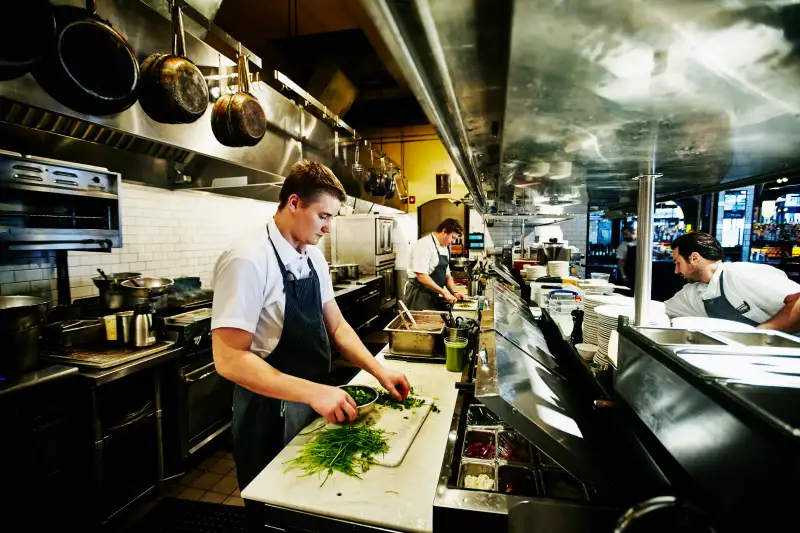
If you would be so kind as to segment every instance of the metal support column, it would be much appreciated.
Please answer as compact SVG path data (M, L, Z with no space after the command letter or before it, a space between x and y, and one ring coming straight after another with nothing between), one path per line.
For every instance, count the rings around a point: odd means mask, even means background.
M650 150L645 165L637 179L639 183L638 208L636 270L636 280L634 289L635 303L635 326L643 326L649 323L651 294L652 271L653 227L655 196L655 180L658 176L656 172L657 124L653 128Z

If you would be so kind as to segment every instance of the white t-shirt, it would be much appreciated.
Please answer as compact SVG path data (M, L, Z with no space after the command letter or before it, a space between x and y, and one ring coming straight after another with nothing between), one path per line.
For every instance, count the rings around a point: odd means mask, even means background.
M418 273L430 275L438 265L440 255L445 255L449 257L449 248L446 246L441 246L436 238L434 234L428 234L414 243L411 248L408 273L410 279L415 278L415 274ZM446 273L450 275L451 273L448 265Z
M212 329L227 327L248 331L254 335L251 351L264 358L272 352L280 339L283 325L286 299L278 260L268 237L270 236L286 269L298 279L307 278L312 274L306 259L310 258L319 279L322 304L326 303L335 297L327 263L321 250L314 246L306 246L302 254L297 252L279 232L273 219L265 227L247 235L219 257L213 272L214 296L212 314Z
M687 284L674 296L665 302L667 314L671 317L688 316L707 317L703 301L720 296L720 276L724 270L723 284L726 299L734 308L738 308L746 303L751 309L742 315L760 324L770 319L782 309L784 298L791 294L800 292L800 285L788 279L785 272L768 265L744 262L721 263L708 284L698 282Z

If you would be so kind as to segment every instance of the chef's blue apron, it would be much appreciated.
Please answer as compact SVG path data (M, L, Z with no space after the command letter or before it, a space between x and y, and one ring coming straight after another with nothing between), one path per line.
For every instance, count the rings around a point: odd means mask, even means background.
M404 295L404 302L410 310L441 310L445 309L445 302L440 295L429 288L416 279L410 279L406 285ZM429 275L435 284L443 288L446 287L447 271L449 263L449 249L447 255L439 254L439 261L437 265ZM438 244L433 234L431 234L435 247L434 249L438 251Z
M284 322L279 341L274 350L267 356L267 362L279 372L315 382L324 382L330 371L330 346L323 319L319 279L309 257L310 277L295 280L282 263L273 242L269 236L282 275L285 298ZM288 402L263 396L236 385L234 389L232 431L234 456L240 490L244 489L268 464L315 416L313 409L305 403Z
M724 271L720 275L720 296L707 300L703 300L705 311L708 317L734 321L747 324L754 326L758 326L758 323L742 315L750 310L750 306L745 302L738 308L734 308L725 295L724 287L723 283Z

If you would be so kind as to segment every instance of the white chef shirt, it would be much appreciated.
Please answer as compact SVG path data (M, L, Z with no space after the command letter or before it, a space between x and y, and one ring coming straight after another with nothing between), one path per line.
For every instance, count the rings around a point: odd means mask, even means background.
M434 234L428 234L414 243L411 248L408 274L410 279L415 278L417 273L430 275L438 265L440 255L445 255L449 257L449 248L446 246L441 246L438 240ZM447 276L451 274L449 264L446 272Z
M671 317L690 316L707 317L703 301L720 296L720 276L724 270L723 284L726 298L734 308L738 308L746 302L751 309L742 315L760 324L770 319L782 309L784 298L791 294L800 292L800 285L788 279L785 272L768 265L744 262L721 263L708 284L698 282L687 284L674 296L665 302L667 314Z
M635 240L631 242L622 241L616 250L616 258L619 260L624 260L626 259L629 247L637 245Z
M254 334L251 351L265 359L274 349L280 338L283 326L286 299L278 260L268 237L267 228L283 264L298 279L307 278L312 274L307 261L309 257L319 278L322 303L326 303L335 297L327 262L321 250L315 246L306 246L302 254L293 248L280 233L272 218L266 226L247 235L219 257L213 271L213 286L214 292L211 328L237 328Z

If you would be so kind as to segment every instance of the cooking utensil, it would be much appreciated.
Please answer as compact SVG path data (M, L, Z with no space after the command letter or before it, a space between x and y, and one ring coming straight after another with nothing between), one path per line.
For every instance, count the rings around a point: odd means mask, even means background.
M369 168L367 172L366 178L364 182L364 187L365 191L369 192L373 192L377 189L378 175L377 171L373 168Z
M121 282L120 286L127 295L134 298L151 298L162 295L172 289L173 285L173 281L167 278L136 278L127 280Z
M232 147L255 146L265 135L267 128L266 116L263 108L257 99L250 92L250 83L247 59L243 54L239 53L237 64L239 91L234 94L227 94L219 98L212 109L212 131L219 142L224 145Z
M104 320L96 319L92 320L70 320L52 323L44 325L41 330L42 337L42 341L47 344L60 347L68 347L100 341L105 338L105 325Z
M132 321L132 339L134 347L144 347L154 345L157 341L157 333L154 322L154 310L148 302L147 304L138 304L134 310Z
M371 412L375 409L376 401L378 397L378 391L372 387L364 385L340 385L339 388L346 389L344 388L360 389L371 394L373 396L373 400L357 407L357 415L356 420Z
M0 332L18 331L25 330L35 326L39 325L45 316L50 300L44 298L28 296L0 296Z
M385 196L386 192L386 186L387 178L385 174L386 173L382 173L377 176L375 184L375 188L373 190L373 195L381 196Z
M358 142L356 144L355 151L354 162L352 166L352 174L354 179L359 182L363 179L364 173L365 168L360 162L359 154L360 155Z
M191 123L202 117L208 107L209 97L208 86L200 70L193 62L186 58L186 48L181 8L175 3L172 8L173 36L172 55L154 54L145 59L141 66L142 78L139 91L139 102L143 109L153 120L168 124Z
M440 313L440 315L442 318L444 322L447 327L453 327L453 325L447 313Z
M109 282L110 281L108 277L102 269L98 268L97 271L105 281Z
M53 9L48 0L7 1L0 23L0 80L9 80L20 76L26 73L43 59L48 49L52 47L56 29L56 24Z
M410 311L402 300L397 300L400 305L402 310L406 313L408 317L410 322L416 327L417 323Z
M12 331L1 329L3 348L0 352L0 378L12 379L19 375L34 369L38 361L39 355L39 346L40 328L38 324L28 328Z
M389 180L387 186L385 197L388 199L392 199L395 195L396 191L396 177L395 179L396 174L393 174Z
M69 6L55 6L56 34L54 43L33 70L34 78L50 96L71 109L90 115L107 115L117 113L129 108L136 102L140 73L139 63L133 50L125 38L106 21L96 15L96 0L87 0L85 9Z
M131 344L132 338L133 311L125 311L116 314L117 328L117 340L124 344Z

